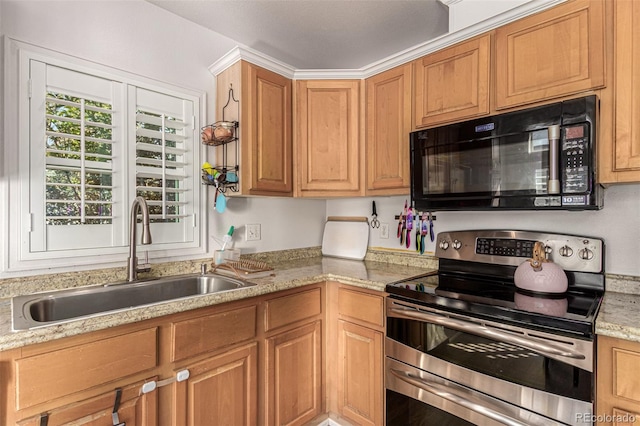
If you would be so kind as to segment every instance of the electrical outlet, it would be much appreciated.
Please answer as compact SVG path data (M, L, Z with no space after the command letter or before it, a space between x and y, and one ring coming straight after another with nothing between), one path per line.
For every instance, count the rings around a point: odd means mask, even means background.
M246 234L246 241L254 241L261 240L261 225L259 224L247 224L246 226L245 224Z
M389 237L389 224L387 223L381 223L380 226L380 238L383 239L388 239Z

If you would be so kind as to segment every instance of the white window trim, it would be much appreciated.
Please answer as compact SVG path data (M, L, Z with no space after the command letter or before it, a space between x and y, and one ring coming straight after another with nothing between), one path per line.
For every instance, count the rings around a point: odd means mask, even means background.
M128 246L86 250L80 255L72 253L31 253L26 257L21 249L28 243L22 240L24 233L20 230L29 225L30 217L22 214L25 198L28 206L29 188L29 168L22 165L30 159L22 157L20 146L29 146L28 96L24 96L29 91L28 76L21 72L32 59L58 66L67 67L96 76L134 84L138 87L153 90L161 88L163 93L192 100L196 109L194 116L194 167L199 164L205 152L198 136L200 123L204 123L206 115L206 93L155 80L19 41L4 36L4 101L2 106L4 110L4 145L0 144L2 159L0 166L0 237L2 241L0 248L0 278L18 276L125 266L128 253ZM166 244L159 250L152 246L138 246L139 258L149 247L149 257L152 262L185 260L205 257L208 251L206 197L206 188L199 184L199 173L194 178L194 211L193 226L197 228L193 244ZM127 223L125 241L128 242L128 219L130 204L126 209L125 219ZM135 193L131 193L125 198L133 200Z

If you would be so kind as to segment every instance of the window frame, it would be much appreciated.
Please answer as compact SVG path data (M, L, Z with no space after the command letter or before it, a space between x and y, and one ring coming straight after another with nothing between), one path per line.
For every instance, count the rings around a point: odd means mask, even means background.
M130 156L132 148L134 157L127 160L123 167L124 179L123 197L114 209L114 215L125 221L117 240L124 243L118 246L76 250L30 252L28 230L34 227L29 207L31 179L29 165L32 157L28 151L31 145L29 115L29 98L30 86L29 63L33 60L122 83L123 106L128 107L127 87L141 88L192 101L193 105L192 128L192 146L188 179L192 187L193 197L193 207L189 225L193 227L193 241L184 243L169 243L140 247L138 253L148 250L150 261L169 261L190 259L203 257L208 252L207 231L206 188L200 184L200 160L204 154L204 148L200 141L199 130L206 117L206 92L191 89L159 81L5 37L4 48L4 145L0 145L0 151L3 155L3 167L0 171L0 199L3 205L0 209L0 236L2 240L0 262L0 277L22 275L28 270L30 274L49 273L55 271L104 268L124 265L128 254L128 220L131 203L135 196L135 137L131 140L131 131L135 136L135 129L128 128L131 114L135 117L135 111L122 112L124 151Z

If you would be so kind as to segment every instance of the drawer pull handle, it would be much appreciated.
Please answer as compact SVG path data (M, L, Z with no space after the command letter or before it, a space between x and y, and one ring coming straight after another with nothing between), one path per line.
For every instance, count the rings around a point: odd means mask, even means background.
M154 391L156 388L160 387L176 382L181 382L187 380L190 375L189 369L185 369L177 372L175 377L171 377L163 380L157 381L153 381L147 382L143 384L141 389L141 393L144 394Z
M120 422L118 412L120 404L122 394L122 390L121 388L117 388L115 398L114 405L112 413L112 420L113 426L126 426L125 422Z

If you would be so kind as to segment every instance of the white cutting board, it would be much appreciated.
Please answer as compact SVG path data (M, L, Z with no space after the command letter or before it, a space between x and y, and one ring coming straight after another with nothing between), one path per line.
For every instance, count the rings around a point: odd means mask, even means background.
M351 259L363 260L367 251L369 235L369 225L366 217L344 217L328 217L324 230L322 245L322 252L323 256L330 256Z

